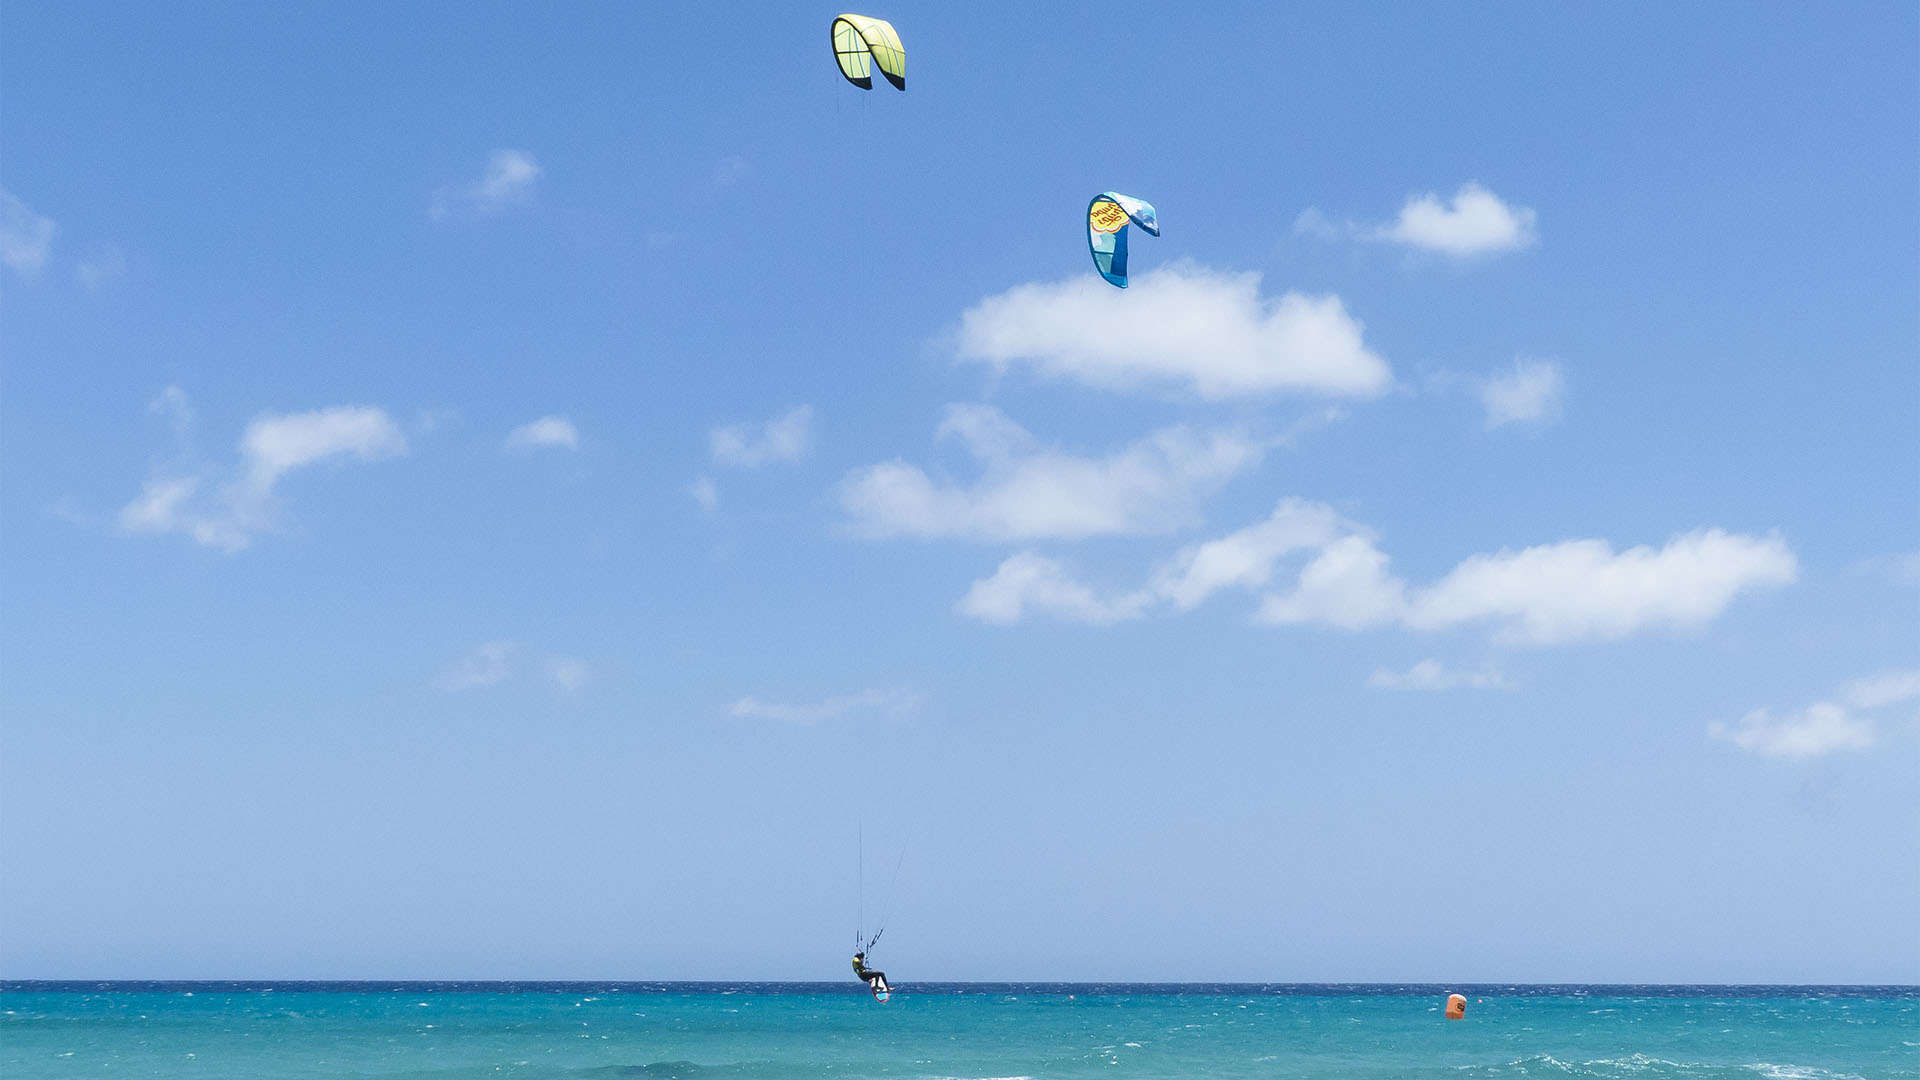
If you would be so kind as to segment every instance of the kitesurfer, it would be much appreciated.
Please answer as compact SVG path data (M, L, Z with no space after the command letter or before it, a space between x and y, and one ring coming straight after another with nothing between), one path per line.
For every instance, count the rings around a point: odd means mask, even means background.
M876 997L890 993L890 988L884 972L867 968L865 963L866 953L864 951L855 953L852 959L852 965L855 975L867 983Z

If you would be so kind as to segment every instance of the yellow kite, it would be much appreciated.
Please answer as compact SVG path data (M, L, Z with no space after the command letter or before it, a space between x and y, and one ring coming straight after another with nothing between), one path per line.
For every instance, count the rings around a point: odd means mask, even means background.
M831 34L835 57L844 76L861 89L872 89L871 69L877 64L885 78L898 89L905 90L905 50L892 25L888 21L855 14L840 14L832 23Z

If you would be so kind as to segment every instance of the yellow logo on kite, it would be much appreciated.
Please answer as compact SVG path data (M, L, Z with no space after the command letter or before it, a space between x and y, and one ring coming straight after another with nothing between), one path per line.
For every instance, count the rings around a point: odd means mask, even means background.
M1089 225L1093 230L1104 233L1115 233L1126 226L1130 220L1125 210L1113 202L1104 201L1094 204L1089 213Z

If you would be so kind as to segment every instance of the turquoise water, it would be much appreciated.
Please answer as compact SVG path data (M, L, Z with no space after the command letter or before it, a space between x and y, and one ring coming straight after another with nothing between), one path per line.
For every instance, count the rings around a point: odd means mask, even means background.
M1315 1078L1486 1077L1753 1078L1920 1077L1920 988L1427 987L1329 986L904 985L889 1004L875 1004L857 984L76 984L10 983L0 988L0 1077L29 1078L512 1078L736 1080L1147 1077ZM1466 1020L1448 1023L1440 1014L1448 988L1466 992L1471 1002Z

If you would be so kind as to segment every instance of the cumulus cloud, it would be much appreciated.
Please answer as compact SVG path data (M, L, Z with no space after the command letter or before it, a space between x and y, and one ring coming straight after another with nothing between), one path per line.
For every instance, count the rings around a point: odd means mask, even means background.
M514 642L502 640L484 642L448 669L439 680L439 685L447 691L456 692L495 685L505 680L512 672L512 659L518 648Z
M1017 622L1030 611L1068 621L1101 625L1141 615L1149 598L1146 594L1135 594L1103 600L1091 589L1070 579L1061 563L1033 552L1020 552L1004 560L993 576L974 582L955 610L990 623L1009 624Z
M545 416L514 429L507 438L506 447L509 451L524 453L543 447L557 447L572 450L578 450L579 438L576 427L566 418L555 416Z
M1283 500L1267 521L1183 550L1156 571L1144 589L1104 595L1070 578L1061 563L1029 551L1014 556L990 577L974 582L958 610L992 622L1015 622L1029 613L1088 623L1112 622L1163 605L1187 611L1222 589L1233 588L1262 595L1252 620L1263 625L1319 625L1353 631L1388 625L1431 631L1484 622L1503 640L1532 645L1615 639L1651 629L1684 629L1712 621L1743 592L1789 584L1797 575L1797 562L1783 541L1702 529L1676 537L1659 549L1643 545L1616 553L1604 540L1578 540L1468 557L1433 585L1414 589L1394 574L1371 532L1319 503ZM1299 570L1282 575L1283 561L1298 555Z
M21 278L30 279L37 276L49 259L56 230L55 222L33 212L24 202L5 190L0 190L0 261Z
M1393 382L1388 364L1364 345L1362 324L1349 315L1339 297L1289 292L1274 298L1261 295L1259 273L1220 273L1184 262L1136 276L1130 289L1120 291L1087 274L1057 283L1029 283L983 300L962 315L958 356L1002 370L1022 364L1041 374L1114 390L1156 385L1183 386L1209 401L1286 391L1346 397L1369 397L1385 392Z
M270 526L276 486L288 472L333 459L377 460L407 453L408 445L398 425L381 409L364 406L343 406L300 413L261 415L249 423L241 436L238 465L230 470L178 470L148 479L141 494L122 509L118 522L123 530L136 533L185 533L197 542L232 553L248 547L254 534ZM193 418L184 393L171 386L150 407L169 416L177 437L184 440Z
M715 464L728 467L749 469L776 463L792 463L801 460L810 452L813 442L813 409L807 405L800 405L777 417L760 424L738 424L714 429L709 434L709 452Z
M874 712L889 716L903 716L918 706L918 696L904 688L868 689L854 694L831 697L820 702L806 703L768 702L752 696L738 698L729 708L729 714L735 718L750 719L765 719L801 725L813 725L855 713Z
M473 213L484 215L496 213L529 197L535 184L543 174L543 169L531 154L517 149L497 149L492 153L481 177L470 184L445 188L435 192L429 207L430 216L438 220L457 207L462 207Z
M1867 749L1877 742L1876 727L1870 719L1855 716L1839 704L1821 701L1801 711L1776 718L1767 708L1750 712L1734 726L1716 722L1709 727L1710 734L1761 756L1790 760L1812 759L1841 751Z
M1486 426L1489 430L1509 423L1534 424L1549 422L1559 416L1561 399L1564 389L1564 378L1561 366L1553 360L1519 359L1511 370L1485 379L1478 385L1478 393L1486 411Z
M1377 238L1455 257L1465 257L1524 249L1536 242L1534 209L1511 206L1477 183L1464 184L1447 203L1436 192L1409 198L1395 222L1377 230Z
M1341 519L1329 507L1296 499L1283 499L1267 520L1224 537L1185 548L1157 572L1152 590L1181 610L1191 610L1219 589L1236 586L1250 591L1266 587L1279 559L1295 552L1323 548L1359 528Z
M1842 693L1844 700L1854 708L1866 710L1880 708L1907 701L1920 696L1920 670L1901 670L1885 672L1849 683Z
M288 471L335 457L351 457L371 461L406 453L407 443L397 424L381 409L363 406L342 406L282 415L265 414L248 423L240 443L248 481L263 495Z
M1441 691L1460 688L1508 690L1514 689L1513 683L1492 670L1468 671L1448 668L1438 660L1430 658L1417 662L1405 672L1395 672L1383 667L1374 669L1368 680L1368 685L1376 688L1406 691Z
M1353 631L1401 618L1407 611L1404 583L1387 573L1388 556L1378 550L1366 535L1349 535L1330 542L1301 569L1293 587L1285 592L1266 595L1254 617L1255 622L1274 625L1314 623Z
M1651 627L1685 628L1711 622L1741 592L1789 584L1797 579L1797 560L1781 538L1735 535L1719 529L1701 529L1674 538L1659 550L1643 545L1615 553L1604 540L1576 540L1470 557L1436 584L1415 594L1401 617L1414 628L1432 629L1479 621L1494 621L1507 638L1533 644L1549 644L1578 639L1617 639Z
M1787 760L1807 760L1841 752L1869 749L1878 743L1878 721L1871 713L1920 698L1920 670L1892 670L1852 681L1840 689L1837 700L1820 701L1798 711L1776 717L1770 708L1754 709L1733 725L1716 720L1707 727L1709 735L1761 756Z
M1200 436L1181 426L1163 430L1103 458L1087 458L1044 447L1028 432L991 405L949 405L937 436L961 442L982 467L982 477L969 487L938 482L919 467L896 461L853 470L840 482L839 498L854 533L868 537L914 536L1013 541L1161 532L1187 524L1197 517L1199 497L1260 460L1267 445L1230 431Z

